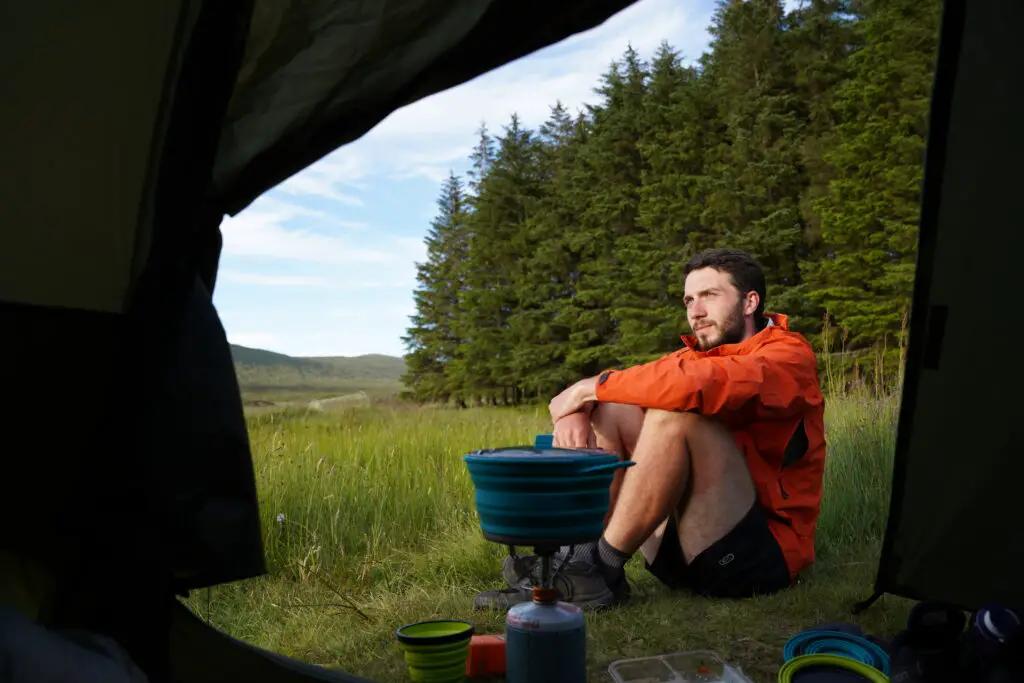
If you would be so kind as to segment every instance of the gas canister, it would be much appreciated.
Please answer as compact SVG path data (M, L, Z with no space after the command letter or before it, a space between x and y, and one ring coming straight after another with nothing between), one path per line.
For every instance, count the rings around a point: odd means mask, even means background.
M586 638L585 619L582 609L574 605L558 601L555 589L537 587L533 589L533 602L522 603L511 608L506 617L506 683L586 683Z

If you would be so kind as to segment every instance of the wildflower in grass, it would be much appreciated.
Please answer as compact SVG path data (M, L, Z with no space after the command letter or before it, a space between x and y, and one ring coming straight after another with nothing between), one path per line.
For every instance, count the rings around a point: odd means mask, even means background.
M277 524L282 525L284 524L287 518L286 517L285 513L281 512L277 514L276 519Z

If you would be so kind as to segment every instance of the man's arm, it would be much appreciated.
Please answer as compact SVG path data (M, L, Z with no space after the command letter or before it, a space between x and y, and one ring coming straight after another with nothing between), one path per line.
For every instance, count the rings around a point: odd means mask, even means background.
M631 404L647 408L674 411L690 411L705 415L737 411L756 401L759 414L781 417L803 410L822 401L817 374L817 362L812 350L804 343L795 339L782 337L766 344L754 354L731 356L697 356L682 353L668 355L657 360L620 371L609 371L600 375L595 383L594 396L598 401Z
M588 418L596 404L596 397L595 393L598 377L596 376L578 381L554 397L549 403L549 411L553 422L557 422L563 418L578 412L585 414Z

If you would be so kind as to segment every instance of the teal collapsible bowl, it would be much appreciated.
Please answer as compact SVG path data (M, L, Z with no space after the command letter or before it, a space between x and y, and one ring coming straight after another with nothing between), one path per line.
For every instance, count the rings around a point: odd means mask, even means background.
M616 470L634 465L633 461L621 461L618 456L601 451L548 448L510 447L477 451L464 456L475 491L475 501L483 534L487 540L510 545L567 545L583 543L599 538L603 530L603 521L610 505L610 487Z

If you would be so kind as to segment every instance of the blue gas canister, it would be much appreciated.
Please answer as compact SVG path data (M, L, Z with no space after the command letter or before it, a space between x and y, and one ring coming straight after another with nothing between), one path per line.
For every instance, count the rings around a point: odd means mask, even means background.
M505 676L507 683L587 683L585 618L582 609L572 604L557 601L557 594L553 589L533 588L533 601L519 604L511 608L506 617L506 669Z

